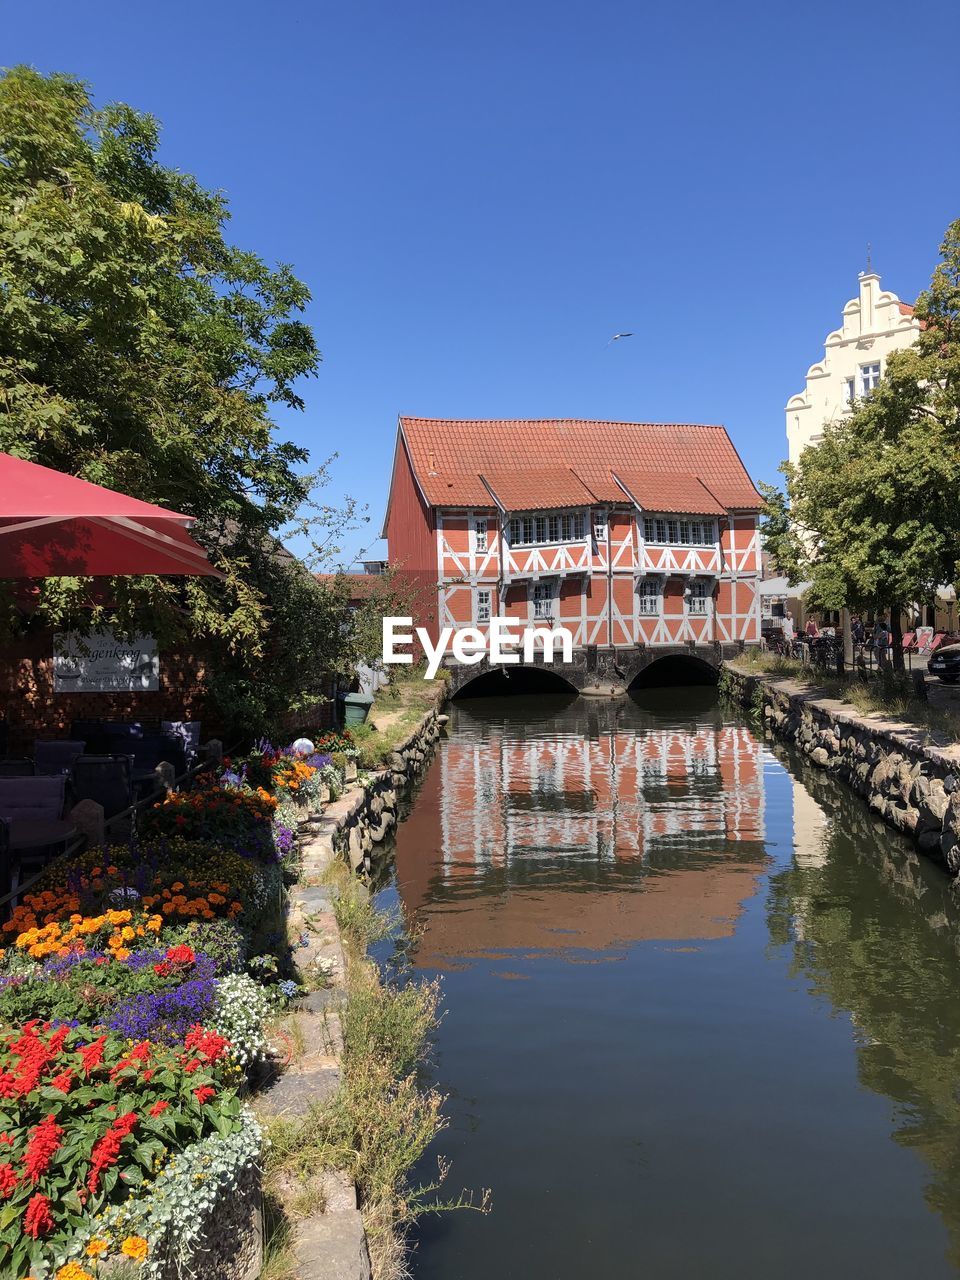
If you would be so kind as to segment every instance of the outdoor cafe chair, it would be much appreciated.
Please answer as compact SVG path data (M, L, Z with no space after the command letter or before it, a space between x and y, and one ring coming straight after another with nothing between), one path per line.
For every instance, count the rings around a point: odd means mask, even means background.
M14 758L0 759L0 778L23 777L31 777L35 775L36 771L33 760L26 758Z
M86 745L85 741L36 740L34 744L34 760L37 774L54 775L69 772L74 759L85 751Z
M159 789L160 783L156 773L157 766L163 762L173 765L174 777L181 777L186 771L186 758L184 744L180 738L171 734L151 734L131 741L129 753L133 762L133 782L135 790L140 794Z
M70 786L75 803L89 799L102 806L105 820L110 820L130 809L134 802L132 778L132 761L130 755L79 755L74 759L70 773Z
M53 851L77 834L74 825L63 817L65 800L66 778L61 776L0 777L0 817L6 821L9 853L11 891L16 891L24 870L43 866Z

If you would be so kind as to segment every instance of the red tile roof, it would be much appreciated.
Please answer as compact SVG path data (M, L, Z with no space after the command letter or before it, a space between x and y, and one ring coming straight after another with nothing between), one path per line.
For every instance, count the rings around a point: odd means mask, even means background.
M622 471L618 469L613 473L628 494L642 509L674 514L685 513L700 515L723 515L726 509L698 477L689 473L677 473L650 471Z
M518 511L562 507L576 507L596 503L597 497L569 467L546 467L512 472L483 472L480 477L500 507L507 511Z
M491 497L482 477L496 481L517 500L530 504L513 510L562 505L555 494L562 491L570 505L586 504L591 498L580 496L575 481L601 502L623 502L624 496L612 473L700 477L723 508L758 509L762 502L723 426L605 422L580 420L447 420L401 417L400 425L418 482L429 506L490 507Z
M902 315L912 315L914 312L914 305L900 301L898 303L898 309Z
M362 573L317 573L313 575L321 585L332 587L340 583L346 588L349 599L363 599L369 597L375 590L378 582L383 582L379 575Z

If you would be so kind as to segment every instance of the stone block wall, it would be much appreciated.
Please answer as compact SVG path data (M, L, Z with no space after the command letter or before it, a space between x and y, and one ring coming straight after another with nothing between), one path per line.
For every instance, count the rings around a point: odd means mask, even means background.
M812 696L789 687L789 682L749 675L727 665L723 682L725 690L743 705L758 711L766 731L800 749L813 764L839 779L865 800L870 809L899 831L913 839L920 851L943 865L955 877L960 871L960 745L938 746L925 742L923 732L906 724L879 723L834 700Z
M377 774L351 798L351 803L338 816L338 825L333 837L334 850L348 859L355 870L368 860L373 849L397 823L400 801L407 789L419 777L432 757L440 732L439 718L436 710L427 714L410 737L391 754L385 769Z

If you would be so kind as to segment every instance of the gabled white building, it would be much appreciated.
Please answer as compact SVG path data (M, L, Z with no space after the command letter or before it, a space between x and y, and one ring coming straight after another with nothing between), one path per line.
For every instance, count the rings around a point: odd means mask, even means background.
M852 401L873 389L884 372L886 360L892 352L915 342L920 327L911 305L903 302L892 292L881 290L879 274L868 271L859 275L859 296L848 301L843 309L842 326L825 337L823 358L808 368L804 390L790 398L786 406L786 426L789 461L796 464L803 449L821 439L825 423L839 419Z

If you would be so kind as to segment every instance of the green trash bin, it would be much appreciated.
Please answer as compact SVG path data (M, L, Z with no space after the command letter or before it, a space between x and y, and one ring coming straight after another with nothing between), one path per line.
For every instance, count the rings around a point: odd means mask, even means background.
M348 727L362 724L366 719L370 707L374 700L373 696L360 693L351 693L342 695L343 711L343 725Z

